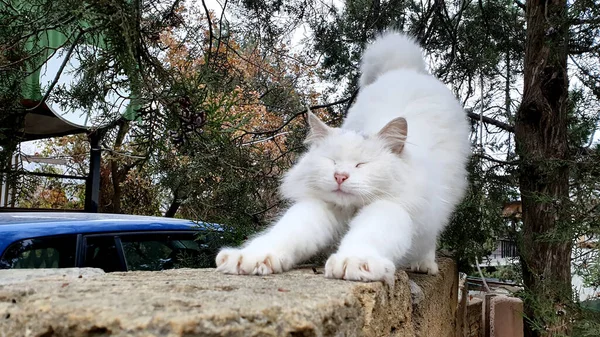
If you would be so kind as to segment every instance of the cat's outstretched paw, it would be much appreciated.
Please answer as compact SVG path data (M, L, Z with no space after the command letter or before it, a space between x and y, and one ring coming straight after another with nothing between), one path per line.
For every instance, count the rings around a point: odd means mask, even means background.
M434 275L438 274L439 271L438 266L436 262L432 260L421 260L423 261L416 262L412 262L411 265L411 271L421 273L426 273L430 275Z
M326 278L333 278L356 281L383 281L392 286L394 285L396 267L393 262L387 259L380 257L371 257L361 258L353 256L346 256L338 254L332 254L326 262L325 271Z
M227 248L220 251L216 258L217 271L227 274L250 275L265 275L284 272L287 269L281 256L272 253L262 254L253 253L240 249L233 249Z

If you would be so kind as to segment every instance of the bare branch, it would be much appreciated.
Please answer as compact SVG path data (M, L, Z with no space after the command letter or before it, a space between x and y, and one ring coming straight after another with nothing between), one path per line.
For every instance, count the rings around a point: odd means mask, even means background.
M472 109L465 109L466 112L468 117L474 120L479 121L481 120L485 123L493 125L497 127L506 131L514 133L514 126L494 119L489 117L483 116L479 114L475 113L472 112Z
M523 10L526 10L526 6L525 3L522 2L518 0L514 0L514 2L517 6Z
M500 164L505 165L518 165L519 163L520 162L516 160L512 161L505 161L493 158L484 154L480 153L475 153L474 156L483 159Z
M589 24L593 25L598 24L600 23L600 18L592 18L586 19L574 18L570 20L570 24L573 25L582 25Z
M213 37L212 22L210 17L210 13L205 2L205 0L202 0L202 4L204 8L206 15L208 23L209 36L208 51L208 55L207 60L210 60L211 56Z
M276 128L271 130L259 131L246 131L244 135L258 135L271 134L276 133L280 131L295 119L300 116L304 115L307 109L303 109L293 114L286 122L285 122L280 126ZM312 106L308 107L312 110L326 108L342 104L349 102L352 98L352 96L345 98L334 102Z
M600 51L600 44L589 46L579 46L572 44L569 47L568 51L569 55L580 55L586 53L594 53Z
M222 10L221 15L219 19L219 33L218 31L219 36L218 37L216 50L217 52L218 53L220 49L222 36L223 28L222 29L223 20L225 13L227 4L227 0L225 0L221 10Z

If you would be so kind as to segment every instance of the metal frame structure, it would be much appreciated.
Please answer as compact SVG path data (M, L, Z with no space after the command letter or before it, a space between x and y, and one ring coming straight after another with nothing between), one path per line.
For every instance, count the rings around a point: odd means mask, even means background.
M48 92L44 93L40 82L41 76L47 69L43 69L43 65L49 61L60 48L64 49L69 45L88 45L103 49L106 45L103 36L85 35L79 42L79 37L73 41L72 37L76 31L70 31L65 26L58 29L54 28L47 29L34 38L27 40L27 47L34 51L32 68L29 74L24 80L22 88L22 98L21 103L27 112L24 117L24 124L20 130L22 141L30 141L83 133L87 133L90 141L90 165L87 177L81 177L54 175L48 175L56 178L75 179L86 179L85 212L98 212L100 183L100 164L101 156L100 141L106 129L91 130L67 122L53 113L45 101L48 96ZM37 6L31 5L26 1L17 0L19 8L43 14ZM133 106L128 104L125 115L129 115L129 119L134 119ZM89 27L91 23L84 21L78 21L79 27ZM0 203L0 212L7 210ZM0 174L7 169L0 167ZM2 194L4 186L0 186L0 194ZM14 211L20 210L16 208L7 208ZM57 77L61 75L62 69L57 73ZM25 174L33 174L31 171ZM66 63L61 66L65 67ZM71 50L67 55L71 54Z
M34 140L39 140L77 134L88 133L88 138L90 142L90 150L89 171L87 176L78 176L36 172L16 172L22 174L56 178L63 179L72 179L85 180L86 189L85 193L84 212L97 213L99 205L100 175L101 154L100 141L104 130L98 130L90 131L73 125L66 122L52 113L45 104L42 103L34 109L26 114L24 126L21 131L22 135L22 142ZM10 188L7 184L0 188L1 198L3 202L0 206L0 212L15 211L48 211L48 209L34 209L14 207L7 207L7 198L11 193ZM27 106L34 103L25 101L22 105ZM3 173L3 168L0 168L0 173Z

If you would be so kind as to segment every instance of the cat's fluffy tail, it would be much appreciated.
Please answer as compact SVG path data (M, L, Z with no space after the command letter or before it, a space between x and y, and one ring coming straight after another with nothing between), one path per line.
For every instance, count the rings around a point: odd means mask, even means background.
M376 40L367 47L362 57L360 67L361 75L359 83L361 87L371 84L380 76L385 73L393 70L402 68L413 69L419 72L427 73L419 44L410 36L403 33L393 31L389 31L379 36Z

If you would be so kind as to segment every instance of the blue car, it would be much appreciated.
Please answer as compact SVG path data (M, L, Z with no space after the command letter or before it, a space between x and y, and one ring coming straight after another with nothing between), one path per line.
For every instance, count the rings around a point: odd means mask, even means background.
M100 268L106 272L140 270L160 270L184 267L214 267L214 259L223 239L223 231L219 226L171 218L107 214L37 212L26 213L0 213L0 269L91 267Z

